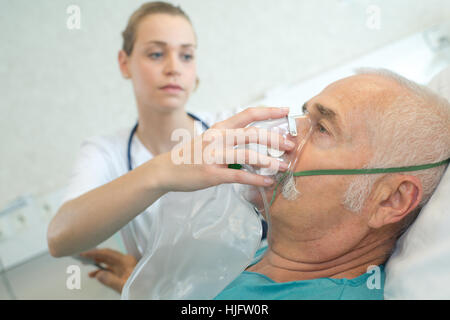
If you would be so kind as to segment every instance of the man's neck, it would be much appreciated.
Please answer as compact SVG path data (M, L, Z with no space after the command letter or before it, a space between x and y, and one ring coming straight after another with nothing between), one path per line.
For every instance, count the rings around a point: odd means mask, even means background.
M270 245L261 261L246 270L249 271L264 274L276 282L285 282L323 278L344 278L351 279L359 276L367 272L369 266L383 264L387 259L395 243L395 239L391 238L387 238L382 240L366 242L346 253L326 261L317 260L313 262L291 259L283 255L283 250L279 251L273 250Z
M179 141L172 141L172 133L177 129L183 129L188 131L193 139L195 132L194 120L188 116L184 109L180 109L169 112L163 112L147 109L147 110L139 112L139 125L136 133L142 143L154 156L170 151Z

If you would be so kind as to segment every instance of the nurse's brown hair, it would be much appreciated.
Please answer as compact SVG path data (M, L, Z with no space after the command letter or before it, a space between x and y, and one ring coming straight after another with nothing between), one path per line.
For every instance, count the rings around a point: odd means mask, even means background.
M191 21L187 14L178 6L175 6L169 3L158 1L154 2L149 2L144 4L133 13L129 19L126 29L122 33L123 40L123 44L122 48L129 57L133 50L134 44L136 40L136 35L139 23L143 20L142 19L152 14L167 14L175 16L180 16L184 18L191 23Z

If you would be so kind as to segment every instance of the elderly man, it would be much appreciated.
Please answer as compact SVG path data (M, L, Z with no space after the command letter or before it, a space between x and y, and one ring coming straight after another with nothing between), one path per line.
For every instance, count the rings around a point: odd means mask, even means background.
M215 298L220 299L383 299L384 270L383 265L389 257L400 234L411 224L423 205L430 197L445 169L445 164L435 168L412 172L351 176L332 175L297 177L295 183L286 185L295 188L299 194L295 200L288 200L280 195L271 206L271 244L263 258L244 272ZM378 70L362 70L358 74L333 83L306 103L303 108L316 122L312 135L304 147L294 171L326 169L384 168L410 166L439 162L450 157L450 104L427 89L388 71ZM372 277L380 277L377 285Z

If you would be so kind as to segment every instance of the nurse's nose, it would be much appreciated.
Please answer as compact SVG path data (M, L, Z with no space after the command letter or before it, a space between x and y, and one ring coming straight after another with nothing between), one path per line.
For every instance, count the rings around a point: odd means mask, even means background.
M164 73L169 76L179 75L180 73L180 63L178 55L176 52L170 52L166 57L166 59L164 69Z

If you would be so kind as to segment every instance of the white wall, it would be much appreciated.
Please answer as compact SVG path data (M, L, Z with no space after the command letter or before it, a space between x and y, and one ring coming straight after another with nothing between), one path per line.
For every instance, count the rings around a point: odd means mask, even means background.
M124 126L131 126L137 116L130 84L121 78L117 67L116 56L121 44L120 34L130 13L143 1L126 0L0 0L0 132L1 149L0 166L0 207L22 193L43 193L62 187L65 183L81 140L88 136L110 132ZM187 107L191 110L216 110L245 105L258 98L268 89L281 84L297 82L398 39L443 21L450 16L450 0L279 0L177 0L193 20L199 39L198 59L201 84ZM81 7L81 30L69 30L66 26L67 8L71 3ZM366 11L369 5L377 5L381 10L380 30L367 28L368 15Z

